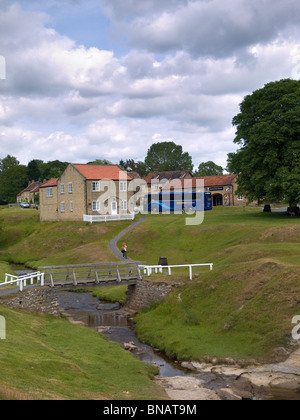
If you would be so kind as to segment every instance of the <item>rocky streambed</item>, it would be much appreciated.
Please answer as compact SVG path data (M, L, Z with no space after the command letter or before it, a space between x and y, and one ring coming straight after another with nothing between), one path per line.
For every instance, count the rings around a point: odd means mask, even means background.
M135 334L131 317L132 315L118 304L109 304L102 302L88 293L77 293L67 292L59 294L59 304L60 310L71 322L80 324L95 329L106 336L109 340L117 342L145 362L155 364L159 369L159 374L155 379L165 390L170 399L177 400L300 400L300 348L296 351L283 363L273 364L243 368L233 365L219 365L215 363L200 363L195 361L183 362L172 361L168 359L156 349L140 342Z

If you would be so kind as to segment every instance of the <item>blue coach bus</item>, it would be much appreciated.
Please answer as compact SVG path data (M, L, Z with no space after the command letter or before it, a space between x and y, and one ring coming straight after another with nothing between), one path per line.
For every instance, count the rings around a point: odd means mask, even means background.
M168 192L162 192L151 194L147 194L144 198L144 211L147 212L159 213L160 212L184 212L203 211L212 210L212 199L211 192L201 192L173 191Z

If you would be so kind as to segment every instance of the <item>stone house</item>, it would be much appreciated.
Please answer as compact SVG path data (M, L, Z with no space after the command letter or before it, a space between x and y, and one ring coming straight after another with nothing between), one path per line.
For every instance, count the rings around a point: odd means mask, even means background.
M40 221L82 221L84 215L116 215L129 213L128 201L135 192L129 192L128 184L133 179L117 165L99 165L69 164L60 178L51 180L40 187Z
M237 175L222 175L220 176L215 176L203 177L204 183L204 187L205 191L210 191L212 195L213 206L244 206L247 204L247 200L244 196L240 196L235 193L238 187L237 180L236 182Z
M32 181L30 182L29 182L27 187L17 195L17 203L25 202L34 204L39 202L39 188L42 183L41 181Z

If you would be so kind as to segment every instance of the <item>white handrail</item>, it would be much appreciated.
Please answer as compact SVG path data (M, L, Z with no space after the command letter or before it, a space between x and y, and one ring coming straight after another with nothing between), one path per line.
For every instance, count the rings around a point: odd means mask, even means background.
M37 281L37 282L41 284L41 286L44 286L44 280L45 276L44 273L39 272L36 272L25 275L19 276L18 277L10 274L5 274L5 281L2 283L0 283L0 287L3 286L8 286L6 285L17 283L18 286L20 291L23 291L24 287L26 287L27 283L27 280L30 280L30 284L33 285L33 282L36 277Z
M169 265L165 266L159 265L146 265L138 266L142 269L144 269L144 273L148 275L149 276L151 276L153 269L157 273L159 269L160 274L161 272L162 274L163 268L168 269L168 275L172 275L171 267L172 268L185 267L189 267L189 272L190 280L192 280L193 275L192 271L192 267L209 266L211 272L213 269L213 263L207 263L203 264L195 264L175 265Z
M130 213L130 214L109 215L83 215L83 221L86 222L93 224L91 223L101 222L118 221L133 220L135 219L135 215L134 213Z

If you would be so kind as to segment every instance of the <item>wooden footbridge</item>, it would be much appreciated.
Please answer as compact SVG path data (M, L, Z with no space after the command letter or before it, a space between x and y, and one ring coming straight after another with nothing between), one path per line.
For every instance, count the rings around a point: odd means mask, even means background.
M137 281L142 280L139 264L134 262L124 263L109 262L111 263L82 264L78 265L52 266L38 268L44 273L44 285L62 290L79 289L77 288L125 285L131 285L136 284Z

